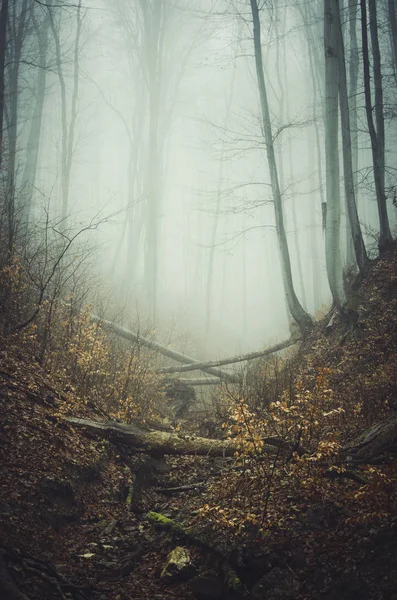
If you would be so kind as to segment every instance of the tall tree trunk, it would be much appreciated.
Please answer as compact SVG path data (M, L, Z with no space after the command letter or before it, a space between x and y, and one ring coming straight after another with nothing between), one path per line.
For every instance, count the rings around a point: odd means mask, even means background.
M323 92L322 77L319 72L319 65L320 61L314 57L314 43L313 36L309 28L308 9L307 5L297 6L304 24L308 53L309 65L309 69L311 77L313 94L312 101L312 115L314 134L314 140L309 139L309 156L314 154L314 149L316 152L316 159L317 165L315 171L317 175L319 198L319 203L317 198L313 197L313 206L311 210L311 233L312 275L313 297L314 309L319 310L321 302L321 291L320 286L321 280L318 273L318 262L319 253L318 248L316 210L316 203L320 211L325 204L325 196L323 170L323 159L324 145L321 138L320 126L318 121L317 108L320 99L322 104ZM314 164L315 160L309 160L309 164Z
M77 118L77 107L79 95L79 78L80 80L79 65L80 43L82 24L82 18L81 14L82 0L78 0L76 12L76 31L74 43L73 64L73 88L71 104L70 119L67 137L67 147L65 161L65 171L63 175L62 188L62 216L65 220L68 214L69 202L70 179L74 152L76 120Z
M357 211L359 211L358 167L358 136L357 113L357 95L359 64L359 56L357 38L357 24L358 0L348 0L349 30L350 51L349 56L349 107L350 119L352 164L353 174L353 185L355 192ZM348 265L353 263L353 242L350 228L347 228Z
M393 53L394 71L396 82L397 80L397 25L396 4L395 0L388 0L388 11L389 27L391 43L392 51Z
M376 128L374 122L372 108L370 74L370 66L368 45L367 16L366 0L360 0L361 12L362 39L365 103L366 112L372 151L374 175L380 229L379 242L379 249L380 253L386 250L392 241L387 211L385 188L385 136L384 129L383 96L380 55L377 26L376 4L374 0L369 0L370 27L373 59L373 68L375 95L375 106Z
M2 0L0 15L0 169L2 165L3 153L3 128L4 120L5 98L5 59L7 43L7 27L9 4L9 0Z
M303 273L302 260L297 220L294 178L294 163L292 155L292 147L289 143L288 159L289 173L291 184L291 208L293 236L295 250L297 271L300 293L303 307L307 309L307 303L305 286ZM279 115L281 128L285 123L285 119L289 117L289 87L287 82L281 78L281 73L287 74L287 65L285 52L280 52L280 37L277 23L281 20L276 13L276 35L277 39L276 44L276 70L279 89ZM281 190L284 186L283 139L283 131L280 131L278 138L278 161L280 177L279 178ZM286 11L284 11L283 28L284 34L286 30Z
M28 142L26 152L26 161L22 179L22 183L24 194L23 221L26 225L28 223L30 214L37 169L42 119L45 96L47 67L46 62L47 58L49 17L47 17L39 27L35 24L37 39L38 39L39 55L36 90L36 100L33 112Z
M348 216L348 221L351 233L357 265L362 276L366 274L368 266L368 259L359 221L355 196L355 192L353 172L352 150L349 106L346 71L344 45L338 0L335 0L335 6L336 45L339 69L339 95L341 118L341 124L345 194L345 199Z
M223 138L219 163L216 197L215 215L214 215L211 233L209 255L206 283L206 332L209 333L211 324L211 308L212 292L213 276L215 256L215 248L219 217L223 180L223 176L226 142ZM236 69L233 69L230 91L227 98L223 127L225 130L229 123L234 93L235 77Z
M280 254L284 287L286 297L289 310L299 327L304 330L312 325L311 318L301 305L295 293L293 283L291 266L283 215L282 200L279 183L277 169L271 124L263 66L260 21L258 5L257 0L250 0L253 23L253 31L256 71L262 117L262 123L266 146L268 164L270 175L274 206L276 227Z
M55 25L53 16L50 12L50 24L54 39L58 78L60 87L61 103L61 127L62 131L61 136L61 215L63 224L63 228L66 228L69 206L69 199L70 181L74 150L75 131L77 116L77 107L79 91L79 63L80 41L82 25L82 18L81 13L82 1L78 0L76 15L76 31L74 43L73 62L73 84L70 114L68 120L68 107L66 85L62 65L62 58L60 34Z
M10 100L9 104L8 149L7 179L6 192L8 232L8 251L10 259L13 255L15 238L17 225L16 220L15 193L17 140L18 132L19 88L19 72L20 66L27 19L28 0L23 0L18 20L14 12L13 17L14 28L11 50L9 73L9 92ZM16 5L12 8L16 12Z
M339 169L338 120L339 70L337 48L338 40L336 24L337 14L339 8L337 0L324 0L324 39L325 61L325 142L326 164L326 189L327 209L325 237L327 276L334 302L338 306L342 306L346 300L344 291L340 251L340 184Z
M147 0L140 0L143 18L146 44L147 76L149 112L149 140L146 188L146 227L145 250L145 275L147 299L153 323L156 321L157 311L158 263L160 225L160 214L162 174L160 107L163 83L162 79L164 32L164 28L166 16L166 10L164 0L159 0L151 5Z

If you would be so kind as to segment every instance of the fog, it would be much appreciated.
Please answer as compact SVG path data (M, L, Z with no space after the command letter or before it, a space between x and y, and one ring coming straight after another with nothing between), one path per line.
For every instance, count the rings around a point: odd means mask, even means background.
M88 271L94 282L88 297L97 312L103 309L105 317L136 328L180 349L189 348L201 359L252 351L289 337L292 320L286 301L255 64L252 15L249 1L173 0L86 0L53 8L33 2L34 23L28 33L18 82L19 117L16 187L19 204L31 202L29 222L40 222L48 210L51 219L62 219L62 228L81 228L91 221L103 220L98 228L87 233L84 243L95 248ZM327 277L322 212L325 190L323 2L264 2L260 12L263 60L273 139L295 292L304 309L315 318L327 311L333 301ZM373 232L379 228L371 165L372 158L365 113L362 83L357 94L358 127L352 133L358 148L356 201L368 253L377 252ZM31 198L26 198L25 163L38 92L37 78L40 67L47 73L34 187ZM341 245L343 267L352 267L346 243L350 235L344 204L342 200ZM395 161L395 123L391 117L387 122L388 165ZM39 67L37 28L46 46L45 66ZM392 228L395 223L395 210L391 201L387 204ZM396 172L389 170L385 178L391 190ZM345 7L343 28L347 38L348 11ZM388 61L384 60L385 78L391 76ZM343 190L342 156L340 152L340 185ZM388 56L386 34L380 43ZM21 15L21 1L12 9ZM65 169L70 169L65 192Z

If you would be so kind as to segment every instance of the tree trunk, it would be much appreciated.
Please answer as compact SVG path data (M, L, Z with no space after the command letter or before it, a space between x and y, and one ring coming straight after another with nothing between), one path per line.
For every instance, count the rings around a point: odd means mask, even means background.
M217 361L205 362L179 367L166 367L159 370L158 372L162 374L169 373L193 371L194 370L203 370L201 369L231 364L235 364L239 362L247 361L262 357L270 354L278 352L297 343L300 338L292 338L264 350L219 360Z
M7 27L9 3L8 0L2 0L0 15L0 168L2 164L3 154L3 129L4 119L5 97L5 58L7 43Z
M91 435L97 435L104 438L115 444L120 443L131 446L138 451L142 451L153 456L163 456L164 454L177 455L228 456L233 456L240 447L232 440L220 440L160 431L146 431L134 425L110 421L102 422L79 418L68 417L64 419L72 426L84 429ZM264 438L264 446L260 449L264 454L277 455L281 452L291 454L291 445L280 438ZM304 449L299 447L293 449L300 454L305 453Z
M65 79L62 66L62 59L60 38L60 34L55 25L53 15L50 15L50 24L54 39L58 78L60 87L61 103L61 126L62 130L61 137L61 216L63 224L63 229L65 229L68 215L69 205L69 200L70 180L74 150L75 129L77 116L77 107L79 88L79 62L80 40L82 24L81 9L82 0L78 0L76 16L76 21L77 25L74 43L73 70L73 87L69 121L68 120L67 100Z
M393 54L394 70L394 74L397 83L397 25L396 4L395 0L388 0L388 7L389 29L390 33L391 45Z
M349 57L350 61L349 68L349 109L350 119L351 143L352 164L353 174L353 187L355 191L355 195L357 210L359 210L358 170L358 136L357 113L357 94L359 67L359 56L357 38L357 22L358 0L348 0L350 53ZM348 226L347 231L347 246L348 250L347 255L348 259L347 264L353 264L354 259L353 254L353 242L350 228Z
M38 41L39 53L39 58L36 89L36 100L33 112L28 142L26 152L26 161L22 181L24 195L23 218L23 223L28 224L37 169L40 140L41 129L46 87L46 79L47 67L46 62L48 43L48 35L49 17L46 17L40 28L36 25L36 33Z
M350 118L345 59L344 44L338 4L336 0L335 5L336 10L335 15L336 36L338 52L339 74L339 95L341 118L344 178L346 207L348 214L348 220L354 247L355 257L359 271L362 276L366 275L368 267L368 259L359 221L355 196L353 169Z
M147 300L152 320L155 324L157 313L158 262L159 256L160 215L161 191L163 174L161 150L162 144L162 130L160 120L160 116L163 82L163 53L165 18L165 7L164 0L158 0L152 4L144 0L139 0L143 17L143 26L145 39L144 48L145 54L149 112L149 138L146 180L146 229L144 261L145 265L145 281Z
M215 214L214 214L211 234L208 265L206 283L206 332L208 337L211 324L211 308L212 292L213 276L215 256L215 247L217 234L223 179L226 141L223 138L219 162L218 179L217 184L216 201ZM236 72L236 68L234 68L232 75L231 88L227 98L225 112L223 128L226 129L229 123L234 93L235 78Z
M130 446L139 451L143 451L153 456L163 456L164 454L183 455L227 456L233 456L237 449L236 444L226 441L189 436L185 436L161 431L145 431L133 425L114 422L99 422L88 419L72 418L67 418L66 421L75 427L86 429L89 434L94 434L108 439L113 443L121 443ZM269 446L269 451L275 453L275 447Z
M325 61L325 141L326 163L326 188L327 210L325 233L327 275L333 299L337 306L342 306L346 300L344 292L340 251L340 190L339 167L338 122L339 70L337 47L338 40L336 25L337 12L339 9L337 0L324 0L324 39Z
M370 137L373 161L374 177L377 201L380 228L379 243L379 249L380 253L384 252L392 242L392 238L388 219L385 189L385 144L382 83L381 74L381 65L376 16L376 5L374 0L369 0L371 41L372 45L375 100L376 130L374 122L372 110L369 52L368 47L367 18L366 0L360 0L361 12L362 38L363 61L365 100L365 106Z
M370 463L384 458L391 453L395 455L397 450L397 416L395 413L384 420L368 428L350 443L343 448L341 452L342 458L350 462L359 463Z
M289 251L285 229L281 193L279 183L270 116L263 67L260 21L258 4L257 0L250 0L253 24L253 31L256 71L262 117L262 124L266 147L268 164L270 175L274 207L276 228L280 254L284 288L289 310L292 316L302 331L312 326L312 319L299 302L294 289Z
M15 198L17 140L18 136L19 85L19 72L20 66L27 19L28 1L23 0L18 19L15 13L17 7L13 7L12 21L14 26L13 37L10 41L11 42L10 57L11 63L9 69L9 102L8 147L7 181L6 190L7 220L8 222L8 251L10 259L13 256L15 237L17 225L16 221Z
M180 363L187 364L201 364L201 361L188 356L170 348L164 346L153 340L150 340L141 336L140 335L125 328L117 325L109 321L101 319L93 314L91 318L94 322L99 322L101 326L128 341L137 342L148 348L156 351ZM233 382L237 381L236 377L216 368L203 368L199 369L226 381Z

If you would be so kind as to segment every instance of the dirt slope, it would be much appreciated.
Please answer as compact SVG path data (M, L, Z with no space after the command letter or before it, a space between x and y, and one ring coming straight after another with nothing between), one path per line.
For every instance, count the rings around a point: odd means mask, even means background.
M85 599L192 598L192 593L186 583L163 586L157 572L175 543L170 535L155 530L145 518L147 510L159 510L182 521L192 519L189 510L208 500L209 491L201 498L195 489L171 499L155 492L162 479L169 486L218 476L219 464L208 459L171 459L167 465L151 464L145 458L128 455L102 441L92 439L62 422L59 415L66 401L55 377L45 372L35 361L29 344L1 339L0 355L0 483L0 598L15 600L22 598L46 600L62 598ZM334 510L325 514L324 507L306 506L290 540L274 540L273 559L263 559L272 551L261 542L257 547L259 560L250 555L239 571L256 599L301 598L391 600L397 597L397 551L395 517L390 516L381 523L349 529ZM330 380L335 395L345 405L348 397L350 408L342 434L345 441L397 408L397 246L374 264L370 275L357 294L358 323L351 332L337 315L332 326L327 328L329 317L319 322L303 345L293 367L302 377L309 377L319 367L331 369ZM193 545L192 555L205 569L206 552ZM258 573L267 577L265 589L249 585L258 579ZM287 579L292 582L280 589L277 582ZM132 509L129 500L132 488L134 497ZM255 573L255 559L262 564Z

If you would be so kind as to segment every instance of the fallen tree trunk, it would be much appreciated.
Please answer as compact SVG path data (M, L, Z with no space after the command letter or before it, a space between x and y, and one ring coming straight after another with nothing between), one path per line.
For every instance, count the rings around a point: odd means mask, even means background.
M120 337L127 340L139 343L146 347L157 351L165 356L174 360L180 363L189 365L202 363L200 361L173 349L164 346L153 340L144 337L121 326L115 324L110 321L102 319L95 315L91 316L92 321L100 324L103 329L108 330ZM239 379L233 375L213 367L200 367L201 370L229 382L235 382Z
M391 416L367 429L341 450L341 456L343 460L352 463L369 463L381 460L388 454L397 454L397 414L393 413Z
M223 382L218 378L207 378L193 378L191 379L185 378L169 379L170 382L175 381L182 384L190 386L198 386L215 385L219 385ZM236 382L237 384L237 377Z
M84 429L89 433L103 437L114 443L119 442L154 456L162 456L166 454L177 455L232 456L238 449L236 444L231 441L179 435L162 431L147 431L132 425L110 421L111 422L101 422L88 419L75 418L71 417L64 419L73 426ZM267 445L263 448L263 452L271 454L277 454L277 448L272 445Z
M214 367L248 361L268 355L280 351L297 343L302 338L292 338L261 351L257 351L242 355L227 358L216 361L204 362L198 362L194 364L189 364L184 366L168 367L162 368L157 371L160 374L186 372L196 370L202 370Z

